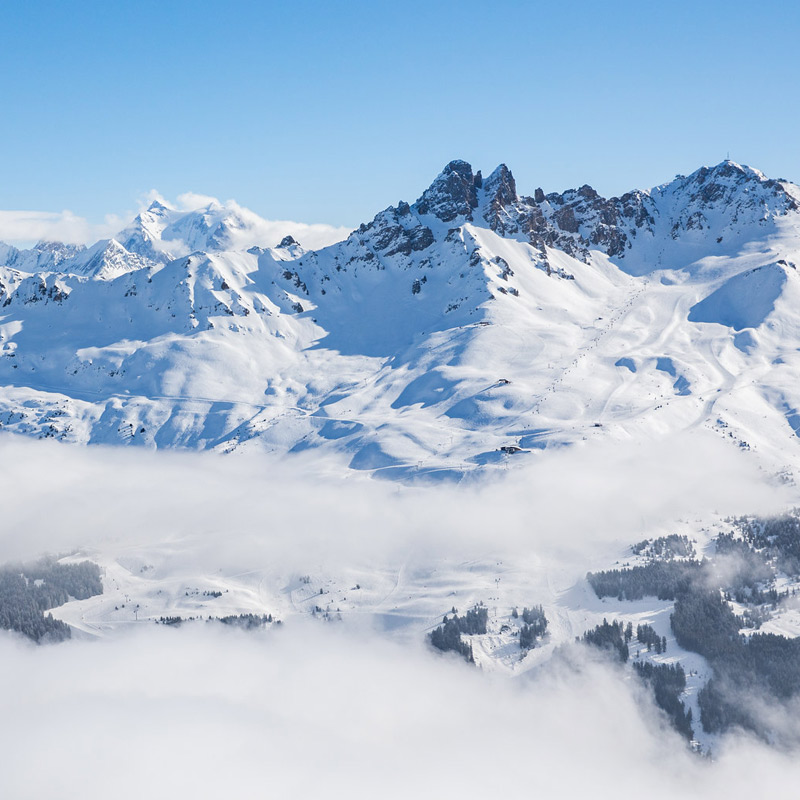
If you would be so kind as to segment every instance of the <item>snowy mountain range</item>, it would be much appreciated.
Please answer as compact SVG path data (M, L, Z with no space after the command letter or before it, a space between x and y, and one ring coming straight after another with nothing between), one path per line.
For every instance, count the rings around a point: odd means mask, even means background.
M770 472L793 476L800 468L800 289L796 267L800 254L800 187L728 160L651 189L605 199L589 186L560 193L521 195L505 164L486 177L463 161L451 161L414 203L398 202L333 246L310 252L288 235L277 247L264 247L259 217L234 204L215 204L185 212L156 201L115 237L86 247L44 241L28 251L0 244L0 429L85 443L122 443L153 447L291 452L320 448L342 454L351 468L395 478L456 478L590 438L644 438L697 427L711 428L739 448L751 449Z

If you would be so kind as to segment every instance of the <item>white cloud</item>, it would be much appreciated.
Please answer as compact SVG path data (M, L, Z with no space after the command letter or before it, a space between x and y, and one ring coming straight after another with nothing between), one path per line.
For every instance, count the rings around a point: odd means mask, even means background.
M284 220L266 220L232 200L223 202L212 196L190 192L178 195L174 207L182 211L192 211L212 206L228 209L234 212L247 222L249 229L246 236L235 246L242 249L255 244L262 246L275 246L287 235L292 235L305 249L319 249L345 239L351 232L350 228L333 226L321 223L313 224ZM162 200L168 207L172 207L171 203ZM158 194L151 191L151 195Z
M305 249L314 250L328 246L344 239L352 232L352 228L342 227L336 227L319 223L313 224L296 222L287 220L264 220L262 228L264 241L270 246L276 246L285 235L292 235Z
M0 241L19 246L28 246L39 241L61 241L74 244L87 244L112 235L119 229L119 217L107 217L103 223L94 224L68 210L56 213L39 211L0 211Z
M106 798L266 796L270 797L383 798L592 797L601 800L642 792L654 800L737 800L756 796L787 797L800 778L800 765L788 757L747 740L733 740L714 765L690 754L678 736L660 728L654 707L636 683L626 682L614 668L593 662L554 666L526 680L510 681L486 675L466 664L426 652L422 645L363 638L346 627L303 623L258 635L226 630L203 624L178 630L152 626L97 643L74 641L54 647L35 648L0 634L0 749L4 753L0 784L6 797Z
M221 206L222 204L218 199L212 196L191 192L187 192L178 195L177 202L175 207L182 211L190 211L206 207L210 205L214 205Z
M248 454L233 458L218 455L75 446L34 441L0 434L0 481L4 487L4 524L0 530L0 560L35 557L40 551L99 546L111 533L120 540L144 543L162 541L165 536L181 536L185 551L219 550L209 557L239 559L279 557L293 562L311 550L346 564L359 554L365 559L405 556L411 549L438 557L454 550L476 554L489 550L520 554L545 552L581 566L588 560L644 537L647 531L717 509L728 515L770 509L790 501L789 489L766 486L754 460L711 434L686 435L644 445L602 444L551 452L504 478L466 485L421 488L374 481L311 455L275 460ZM58 507L58 526L51 525L52 509Z
M99 240L113 237L128 225L137 212L107 215L102 222L93 222L68 210L59 212L0 210L0 241L22 248L30 247L39 241L61 241L74 244L92 244ZM216 204L239 212L250 224L247 240L241 243L245 247L257 244L264 246L276 246L285 235L291 235L307 249L319 249L346 238L352 229L324 224L312 224L287 220L270 220L264 219L233 201L222 203L215 197L190 192L179 195L175 203L171 203L155 190L151 190L141 199L140 212L155 199L180 211L190 211Z

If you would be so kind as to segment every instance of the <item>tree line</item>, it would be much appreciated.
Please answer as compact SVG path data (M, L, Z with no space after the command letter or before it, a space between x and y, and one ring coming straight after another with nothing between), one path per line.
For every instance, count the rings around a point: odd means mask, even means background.
M620 600L639 600L646 596L654 596L663 600L674 600L678 593L685 590L696 578L702 568L701 562L692 560L687 561L654 561L646 564L623 569L617 569L587 574L586 578L599 598L614 597Z
M686 535L671 534L666 536L645 540L631 546L632 552L636 555L640 555L655 559L669 559L680 558L695 559L695 549L693 543Z
M488 608L480 603L467 611L464 616L458 616L455 608L451 610L452 617L444 616L441 625L434 629L429 635L429 641L434 648L443 652L456 652L463 656L469 663L474 663L472 644L461 639L462 634L471 635L479 635L487 633L488 617Z
M519 643L521 649L530 649L535 647L537 640L544 636L548 625L548 621L541 605L537 605L530 608L525 607L521 615L523 622L519 634ZM519 617L516 607L512 613L512 617L515 618Z
M60 564L50 557L31 564L21 565L6 565L0 569L0 628L17 631L37 642L45 641L60 641L70 638L71 630L69 626L44 612L67 602L70 598L84 599L101 594L103 590L100 569L97 564L87 561L76 564Z
M666 714L673 727L688 739L693 739L692 718L691 708L687 711L679 696L685 691L686 681L685 673L680 663L672 665L643 662L634 662L633 666L636 673L650 688L656 703ZM632 625L616 621L609 623L605 618L601 624L583 634L580 640L587 645L608 652L614 660L625 663L629 660L629 643L633 637ZM641 641L657 643L659 648L665 647L665 641L657 637L653 628L648 625L639 625L637 631L637 638Z

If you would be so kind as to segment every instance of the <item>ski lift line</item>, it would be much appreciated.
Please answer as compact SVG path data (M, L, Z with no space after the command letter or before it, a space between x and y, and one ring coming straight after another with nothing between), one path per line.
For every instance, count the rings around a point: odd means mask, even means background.
M133 395L122 393L107 394L92 390L83 390L83 393L106 399L117 399L123 402L138 399L145 400L169 400L189 403L194 402L214 404L223 403L249 407L257 410L255 416L266 411L275 410L275 406L242 399L217 398L179 395ZM587 354L586 350L595 347L598 341L609 333L624 314L619 311L590 343L588 347L579 352L578 356L545 391L537 400L531 411L538 413L548 392L554 392L558 384L577 367ZM318 416L321 406L313 410L292 406L274 418L265 422L271 427L294 411L295 413L326 420L357 423L370 422L372 418L369 414L322 418ZM66 401L79 399L64 393L63 389L44 383L39 383L40 390L61 394ZM452 433L452 426L441 423L434 419L428 419L427 425ZM380 378L364 378L359 384L365 388L369 384L376 384ZM630 307L634 299L646 289L644 285L627 302L625 307ZM498 382L482 390L487 391L502 384ZM253 424L254 419L242 421L241 425Z
M607 325L583 348L579 352L573 361L564 368L560 374L537 400L531 408L529 413L539 413L543 402L547 396L547 392L555 392L557 384L561 383L578 365L588 354L588 350L593 349L606 336L611 332L616 325L625 315L625 310L630 308L636 299L643 294L649 285L649 279L645 278L641 286L629 294L626 300L610 318Z

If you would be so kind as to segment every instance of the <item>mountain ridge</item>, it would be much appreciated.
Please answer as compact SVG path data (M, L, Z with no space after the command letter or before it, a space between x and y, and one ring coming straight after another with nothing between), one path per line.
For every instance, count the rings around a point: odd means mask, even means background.
M457 478L506 465L512 453L575 445L587 438L651 436L695 426L711 428L742 447L757 449L771 471L794 470L796 437L788 421L800 403L794 390L800 329L792 300L798 292L794 265L800 256L800 188L727 160L645 191L604 199L589 185L559 193L520 195L512 172L502 163L486 177L465 161L451 161L414 202L387 207L335 245L307 251L289 235L273 248L258 241L259 218L231 202L182 212L156 200L115 237L85 248L43 243L26 252L0 245L0 427L5 430L90 443L136 443L151 447L211 448L227 452L255 448L287 453L320 447L340 454L353 467L411 480L420 475ZM767 412L767 433L752 423L757 408Z

